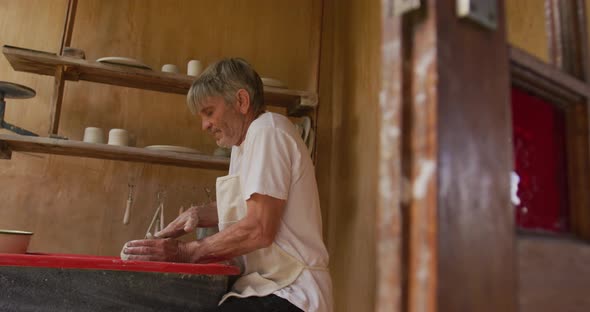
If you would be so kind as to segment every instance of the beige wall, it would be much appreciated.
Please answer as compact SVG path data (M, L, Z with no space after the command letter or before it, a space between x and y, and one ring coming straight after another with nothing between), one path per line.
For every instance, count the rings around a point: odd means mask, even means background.
M322 58L320 75L319 144L317 168L321 200L327 227L325 231L331 258L331 268L335 293L335 311L372 311L375 303L375 226L378 150L378 95L380 84L380 1L348 0L343 1L327 0L324 12L322 43Z
M305 89L314 84L317 62L314 32L319 26L319 7L315 1L262 0L252 1L231 0L209 1L174 0L80 0L71 45L86 50L87 59L94 60L103 56L124 56L137 58L156 69L167 63L175 63L185 72L188 59L200 59L207 64L221 57L239 56L248 59L262 75L282 80L291 88ZM116 255L125 241L143 236L155 208L155 195L158 189L165 189L168 193L166 220L171 221L180 206L207 200L203 186L214 187L216 177L225 172L81 158L14 153L13 160L0 162L0 228L24 229L35 231L30 251ZM118 127L129 129L137 138L137 145L167 144L189 146L210 154L216 148L213 140L201 133L199 120L188 113L183 96L83 82L70 82L66 84L59 134L80 141L85 126L96 126L108 129ZM39 0L0 0L0 43L54 52L58 51L67 1ZM30 100L10 101L6 119L46 136L49 123L49 102L52 94L53 78L13 71L4 57L0 55L0 71L3 79L23 84L38 90L37 98ZM137 184L130 225L124 226L122 220L129 182Z
M529 53L546 62L550 62L547 28L545 21L545 0L506 0L505 7L508 40L510 44L524 50Z

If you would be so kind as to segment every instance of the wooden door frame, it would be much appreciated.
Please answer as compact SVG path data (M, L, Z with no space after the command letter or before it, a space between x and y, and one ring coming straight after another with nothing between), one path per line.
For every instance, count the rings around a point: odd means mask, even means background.
M421 9L399 16L393 9L393 1L383 0L382 87L380 106L382 110L377 238L377 311L446 311L511 312L517 310L515 237L513 209L510 202L509 173L512 169L511 123L509 97L508 53L504 21L504 1L498 0L498 29L493 31L456 17L454 1L421 0Z

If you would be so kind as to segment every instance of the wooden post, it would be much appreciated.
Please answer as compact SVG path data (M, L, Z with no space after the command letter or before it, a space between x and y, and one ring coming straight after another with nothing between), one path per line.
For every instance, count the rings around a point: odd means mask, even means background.
M51 103L51 109L49 134L57 135L58 133L61 110L65 80L64 73L66 68L62 65L56 67L54 82L54 88ZM60 47L60 55L63 55L64 48L70 45L72 37L74 23L78 0L69 0L66 11L66 16Z
M516 242L514 222L514 211L510 198L510 172L513 168L513 160L509 78L509 62L505 27L504 0L497 0L497 30L488 30L468 21L457 19L453 1L439 1L429 0L429 10L436 11L437 29L436 47L437 69L437 132L438 142L437 255L438 267L437 312L464 311L493 312L517 312L517 295Z
M437 286L439 279L437 263L438 257L437 235L438 230L437 217L439 206L437 195L438 189L438 176L442 172L437 160L439 135L437 135L438 113L440 103L437 76L439 76L437 30L440 25L435 7L436 1L428 1L426 7L405 15L402 24L402 58L404 66L402 77L402 91L400 95L402 99L402 175L402 189L404 232L406 244L405 253L407 263L406 272L406 296L404 304L408 311L432 312L437 311Z
M381 73L381 87L380 108L381 124L379 133L381 145L379 149L379 189L377 202L376 225L376 244L377 262L375 311L380 312L402 311L402 274L403 270L402 251L403 242L402 233L401 192L401 104L402 73L403 63L401 56L401 18L393 16L393 12L387 9L392 2L388 0L382 0L381 9L382 23L382 68L388 68Z
M65 19L60 48L60 55L63 55L64 48L70 46L72 36L75 17L77 6L78 0L69 0L66 11L66 19Z
M54 83L54 88L52 97L51 102L51 109L49 134L56 134L58 133L62 102L63 100L63 93L65 81L64 72L66 66L60 65L56 67Z
M401 311L422 312L476 311L481 312L516 312L517 308L514 213L511 205L509 175L512 168L511 124L510 120L508 54L504 24L504 1L498 0L498 30L490 30L456 16L454 1L425 0L421 2L422 7L401 17L401 27L385 18L383 29L384 78L391 74L391 79L383 79L382 108L380 193L378 253L379 263L377 311L395 310L400 289L395 286L402 284ZM388 14L391 1L384 1L382 8ZM396 198L401 199L401 212L398 216ZM402 261L394 255L401 249ZM404 238L399 247L399 232ZM401 106L401 130L398 117ZM387 220L393 214L398 220ZM396 171L401 165L401 174Z

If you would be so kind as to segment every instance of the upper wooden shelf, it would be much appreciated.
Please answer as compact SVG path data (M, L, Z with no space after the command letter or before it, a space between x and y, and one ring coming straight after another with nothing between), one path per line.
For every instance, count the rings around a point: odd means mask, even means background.
M59 56L52 53L4 45L3 52L14 70L45 75L54 76L58 66L64 66L64 76L66 80L75 81L81 80L141 89L186 95L195 77L181 74L167 73L106 64L64 56ZM318 105L318 95L312 92L284 89L264 86L265 102L270 105L288 108L288 114L292 116L300 116Z
M148 163L186 167L225 170L229 169L229 158L205 155L151 150L143 148L90 143L41 137L36 137L7 134L0 134L0 158L6 159L10 159L12 151L52 154L94 158Z

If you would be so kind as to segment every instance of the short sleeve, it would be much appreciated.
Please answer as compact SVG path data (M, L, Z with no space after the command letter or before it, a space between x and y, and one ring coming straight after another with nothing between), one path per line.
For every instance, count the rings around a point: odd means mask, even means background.
M240 172L244 199L248 200L252 194L256 193L273 197L278 199L287 200L292 177L292 167L295 161L297 147L295 141L284 132L279 129L271 127L257 129L257 130L248 140L246 144L241 162L242 164Z

